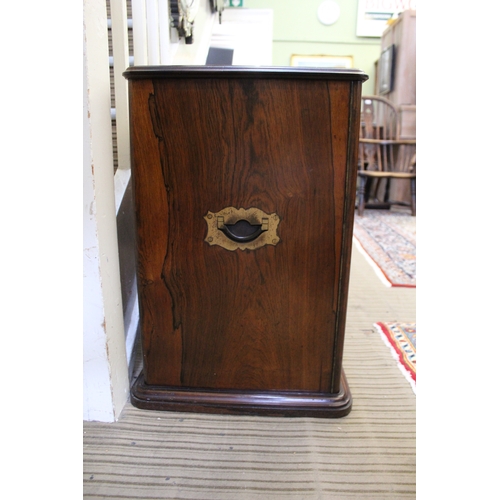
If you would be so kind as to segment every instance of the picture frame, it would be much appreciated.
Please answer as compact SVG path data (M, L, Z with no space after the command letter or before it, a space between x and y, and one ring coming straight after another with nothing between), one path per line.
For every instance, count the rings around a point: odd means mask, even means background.
M290 65L296 67L316 67L337 68L348 69L353 68L353 56L316 55L305 55L293 54L290 61Z
M357 24L356 31L356 36L361 37L369 37L380 38L385 30L388 26L388 21L395 15L405 10L416 10L416 0L358 0Z
M393 89L394 72L395 50L395 45L391 43L391 45L382 50L378 63L378 76L377 80L378 86L378 91L379 95L385 95L390 93Z

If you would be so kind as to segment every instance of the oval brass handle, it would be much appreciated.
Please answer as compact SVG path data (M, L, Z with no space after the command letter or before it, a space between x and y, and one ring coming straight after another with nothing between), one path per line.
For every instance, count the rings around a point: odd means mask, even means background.
M254 240L264 232L268 229L263 224L257 225L251 225L247 220L242 219L233 224L224 224L220 227L218 229L222 231L227 237L233 241L241 243L249 242Z

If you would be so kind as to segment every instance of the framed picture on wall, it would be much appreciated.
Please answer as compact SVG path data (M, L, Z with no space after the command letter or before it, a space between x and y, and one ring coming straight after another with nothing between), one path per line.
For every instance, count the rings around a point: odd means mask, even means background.
M390 93L393 89L394 71L395 49L394 43L383 50L377 65L378 69L378 76L377 80L378 84L378 92L381 96Z
M387 22L396 14L409 9L416 10L416 0L358 0L357 30L355 34L359 37L381 37L384 31L388 26Z
M314 55L297 55L295 54L291 56L290 66L299 67L317 67L340 68L348 69L353 67L353 56Z

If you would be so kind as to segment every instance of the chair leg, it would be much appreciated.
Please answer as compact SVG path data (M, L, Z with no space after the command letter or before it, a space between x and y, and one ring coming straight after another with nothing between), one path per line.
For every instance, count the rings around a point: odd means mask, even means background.
M384 188L384 197L382 201L390 203L390 194L391 182L391 178L386 178L386 182ZM379 183L380 181L382 179L379 179Z
M364 209L365 203L365 193L366 177L359 177L360 183L359 182L358 203L358 215L362 217Z
M411 212L412 216L416 216L416 178L412 178L411 181Z

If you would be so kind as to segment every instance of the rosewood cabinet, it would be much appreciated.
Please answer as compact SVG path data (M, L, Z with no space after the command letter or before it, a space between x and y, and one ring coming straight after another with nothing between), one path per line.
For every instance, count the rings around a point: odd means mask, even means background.
M361 84L368 77L360 71L291 68L171 67L132 67L123 74L129 81L133 188L136 208L138 288L144 369L130 391L133 405L147 409L273 415L339 417L348 414L352 403L342 364L355 198Z

